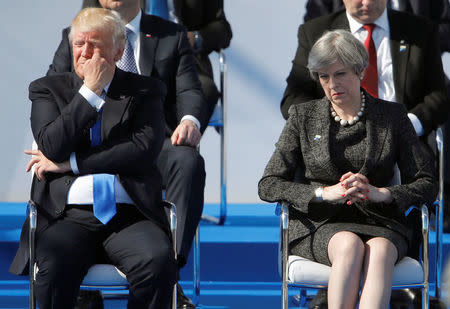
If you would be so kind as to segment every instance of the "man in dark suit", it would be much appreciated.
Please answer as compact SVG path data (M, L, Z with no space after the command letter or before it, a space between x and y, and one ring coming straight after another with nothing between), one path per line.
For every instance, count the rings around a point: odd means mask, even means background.
M130 285L130 296L128 308L168 308L171 302L171 291L176 279L176 266L167 221L161 199L161 178L155 165L164 140L163 102L165 94L165 85L156 79L122 71L114 65L122 56L125 44L125 25L119 14L110 10L92 8L81 11L74 20L69 35L72 46L75 72L59 73L36 80L30 84L30 98L32 102L31 127L39 150L27 150L27 154L34 155L27 167L27 171L34 167L35 174L30 195L38 207L38 225L36 237L36 262L39 269L36 278L35 291L40 308L73 308L82 279L91 265L105 258L125 274ZM28 222L24 223L19 250L10 270L23 275L28 265Z
M178 224L177 230L179 242L177 242L178 262L180 268L185 265L188 257L197 226L200 220L203 206L205 179L204 160L196 149L201 137L201 133L207 128L207 106L203 96L197 72L195 59L184 27L158 17L142 13L139 0L125 0L119 1L101 0L100 5L104 8L111 9L119 12L126 23L129 30L128 38L135 61L134 71L142 75L151 76L161 80L167 85L167 95L164 105L164 113L166 125L166 136L160 156L158 157L157 166L163 178L163 185L166 191L165 199L176 203ZM69 29L65 29L62 36L62 40L56 52L52 63L47 74L51 74L73 70L72 61L70 55L70 46L67 35ZM180 300L184 299L180 290ZM123 65L118 63L119 69Z
M299 44L291 72L287 80L288 84L281 103L282 114L286 119L288 110L291 105L322 97L323 93L318 84L311 79L306 68L309 51L314 42L327 30L334 29L348 29L363 42L367 36L367 31L361 27L365 24L375 23L376 27L374 33L378 67L378 87L380 98L405 104L409 113L410 118L419 136L426 136L431 129L443 123L447 118L449 107L444 81L444 77L440 55L437 27L431 22L426 19L404 13L386 9L387 0L379 1L366 1L363 5L361 0L343 0L347 11L341 11L325 16L314 19L300 26L298 33Z

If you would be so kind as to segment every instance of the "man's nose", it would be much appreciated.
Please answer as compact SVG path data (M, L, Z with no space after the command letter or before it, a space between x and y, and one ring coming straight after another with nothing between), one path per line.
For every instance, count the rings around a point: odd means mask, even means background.
M83 47L82 52L82 56L85 58L91 58L93 53L93 49L92 48L89 44L85 44Z

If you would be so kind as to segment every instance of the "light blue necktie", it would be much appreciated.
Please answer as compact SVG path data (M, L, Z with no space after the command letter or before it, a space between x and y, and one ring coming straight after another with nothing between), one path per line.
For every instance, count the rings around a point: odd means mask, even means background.
M130 72L138 74L138 72L133 49L129 39L133 32L130 28L126 28L126 32L127 40L126 44L122 58L118 61L116 63L117 67L118 67L124 71Z
M167 20L169 19L168 12L167 0L151 0L150 10L150 14L158 16Z
M100 221L104 224L107 224L116 213L116 206L114 184L115 180L115 176L110 174L93 174L93 206L94 216ZM99 119L91 129L91 146L97 146L101 144L101 118L102 109L99 110L100 115Z

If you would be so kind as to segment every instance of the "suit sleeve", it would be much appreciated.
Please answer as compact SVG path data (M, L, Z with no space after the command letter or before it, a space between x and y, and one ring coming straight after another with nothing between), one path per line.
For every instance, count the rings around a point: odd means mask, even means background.
M62 39L55 53L52 61L46 74L47 76L52 75L57 73L68 72L72 71L72 58L70 44L68 37L69 32L71 28L65 28L62 32Z
M78 143L82 137L89 132L89 128L95 123L98 117L97 111L78 93L74 96L72 100L63 106L58 104L57 100L53 92L47 86L47 82L56 82L55 79L43 78L31 83L29 89L29 97L32 103L31 116L31 124L33 135L38 147L47 158L54 162L63 162L69 159L71 153L75 151ZM48 81L43 82L44 79Z
M439 46L438 33L435 25L429 28L428 36L429 40L424 46L425 52L423 56L424 66L425 72L417 72L422 76L411 77L414 82L420 80L424 83L423 88L423 97L411 97L408 101L412 102L414 107L408 110L408 112L415 114L421 122L424 129L424 135L427 135L430 131L446 121L450 110L450 106L445 87L445 80ZM410 89L406 96L410 95L414 93L414 89ZM416 87L412 83L410 87Z
M223 6L223 0L219 0L215 1L208 0L206 1L207 5L206 11L215 14L211 14L211 18L207 16L208 21L198 30L203 39L203 52L208 54L213 51L219 51L228 47L230 43L232 36L232 32L231 27L225 16ZM211 8L208 6L214 6Z
M304 164L300 140L300 130L302 130L299 119L295 112L295 108L291 108L289 112L289 117L277 143L276 148L265 169L263 176L258 185L258 192L261 199L268 202L276 202L287 201L297 210L305 214L313 216L320 212L324 213L324 209L340 207L338 204L328 203L319 203L314 201L315 197L314 191L319 187L308 184L294 181L296 175L302 168L304 171Z
M430 19L436 21L434 20L439 20L439 39L441 52L450 52L450 4L448 0L440 0L436 1L429 1L431 8L430 10L431 14Z
M400 170L402 184L388 187L391 193L395 203L404 212L412 205L419 206L425 203L429 203L433 202L437 194L437 185L435 171L435 162L432 156L419 139L416 134L412 125L407 116L405 107L399 103L395 112L395 120L391 122L395 124L397 157L397 164Z
M287 79L287 86L281 102L281 111L284 118L287 119L289 107L295 104L307 102L319 98L323 96L323 92L321 88L319 89L319 85L311 78L307 66L309 53L313 43L308 37L303 25L300 25L298 32L298 46L294 60L292 62L292 66L291 71Z
M184 115L191 115L197 118L201 124L202 128L206 127L208 122L207 115L207 105L202 92L200 83L197 72L195 59L185 31L179 32L178 49L178 66L176 70L176 116L179 123Z
M165 124L162 106L164 98L164 95L156 95L155 93L142 96L135 100L136 104L132 113L129 135L118 138L106 140L99 146L89 148L82 152L77 152L76 157L78 168L81 175L86 174L103 173L127 175L147 175L155 166L156 160L162 148L164 137Z
M334 9L333 6L333 1L331 0L308 0L306 4L306 12L304 18L305 22L314 18L330 14L338 9L338 8Z

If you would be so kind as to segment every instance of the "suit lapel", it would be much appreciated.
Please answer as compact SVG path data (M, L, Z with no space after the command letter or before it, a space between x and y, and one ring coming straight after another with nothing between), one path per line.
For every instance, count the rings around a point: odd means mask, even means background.
M152 16L147 15L143 13L141 18L140 31L140 49L139 66L142 75L151 76L155 59L155 51L158 44L158 37L154 34L157 30Z
M125 113L127 109L132 101L130 96L125 94L121 91L126 85L126 79L124 76L125 73L117 68L105 99L105 103L103 107L102 118L102 126L101 130L102 134L102 139L111 135L112 132L117 125L121 123Z
M346 15L346 11L344 9L332 22L329 28L330 30L339 29L343 29L349 31L350 31L350 28L348 20Z
M396 98L397 102L404 102L404 92L406 79L407 67L410 51L410 47L409 43L404 39L402 34L403 26L396 19L391 10L388 11L388 17L390 26L390 40L391 52L393 71L394 85L396 93Z
M315 158L314 158L316 162L321 162L320 171L324 171L324 175L316 175L319 176L326 177L333 174L335 178L340 176L340 171L335 165L331 157L330 148L330 115L329 117L330 109L328 100L325 96L323 99L317 102L316 108L311 110L309 115L307 115L306 122L307 137L308 141L311 146L311 151Z
M384 116L380 106L374 98L370 97L366 93L366 111L365 115L366 119L366 124L367 144L365 157L365 161L361 169L360 168L360 173L365 175L369 177L369 173L373 171L373 168L379 160L380 157L384 149L384 147L389 125Z

